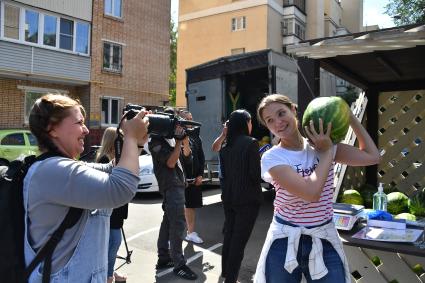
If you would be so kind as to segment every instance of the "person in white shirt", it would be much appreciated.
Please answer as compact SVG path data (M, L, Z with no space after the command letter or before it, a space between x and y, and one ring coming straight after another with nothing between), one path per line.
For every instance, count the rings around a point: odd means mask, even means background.
M330 138L331 124L326 125L320 120L320 131L315 131L313 123L304 129L307 137L303 137L298 128L298 122L296 114L296 105L286 96L279 94L273 94L263 98L258 107L257 112L258 120L270 130L276 137L280 138L280 142L264 153L261 162L263 179L273 184L276 191L274 215L257 267L254 282L301 282L302 278L308 282L322 282L331 283L351 282L347 263L338 234L332 221L333 216L332 199L334 189L333 184L333 169L335 162L356 166L364 166L378 164L380 157L378 150L372 139L356 117L351 112L350 117L350 125L353 129L358 139L358 147L351 146L343 143L333 144Z

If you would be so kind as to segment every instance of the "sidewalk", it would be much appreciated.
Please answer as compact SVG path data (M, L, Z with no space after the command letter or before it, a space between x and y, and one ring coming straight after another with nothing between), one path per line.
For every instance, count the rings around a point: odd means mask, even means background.
M140 250L130 245L128 249L133 250L131 258L132 262L129 264L124 264L117 272L125 274L128 276L127 283L132 283L171 282L175 283L202 282L218 283L223 281L220 276L221 270L221 244L217 244L209 248L211 250L205 249L184 241L183 243L184 253L188 262L188 266L198 275L198 279L194 281L183 280L173 274L172 269L173 268L161 270L157 273L155 269L155 266L157 259L156 253L150 253L145 250ZM122 245L118 253L121 257L126 255L125 247ZM116 267L124 263L124 260L118 259L117 258Z

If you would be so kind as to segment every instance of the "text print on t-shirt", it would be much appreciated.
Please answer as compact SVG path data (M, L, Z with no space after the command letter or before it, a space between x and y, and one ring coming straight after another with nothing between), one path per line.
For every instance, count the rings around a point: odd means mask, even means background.
M320 159L316 158L317 162L316 162L311 166L308 168L301 168L301 165L303 164L295 164L296 171L297 173L302 175L302 177L306 177L311 175L314 172L318 165L319 160Z

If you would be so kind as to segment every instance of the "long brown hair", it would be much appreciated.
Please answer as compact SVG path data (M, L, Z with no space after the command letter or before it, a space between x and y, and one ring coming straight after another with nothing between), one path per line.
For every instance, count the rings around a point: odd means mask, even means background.
M114 142L117 136L115 127L109 127L104 130L103 137L102 136L101 146L97 153L96 158L96 162L99 162L100 158L104 156L108 157L109 160L112 160L115 156L114 157L115 152L114 147Z

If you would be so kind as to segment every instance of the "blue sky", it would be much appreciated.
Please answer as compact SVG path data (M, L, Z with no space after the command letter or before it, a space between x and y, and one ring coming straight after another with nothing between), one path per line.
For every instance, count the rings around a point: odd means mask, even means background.
M386 28L394 26L392 18L384 13L385 9L383 8L391 1L387 0L364 0L363 4L364 4L363 11L364 9L363 16L363 25L373 25L378 24L380 28ZM176 1L178 0L171 0Z
M382 28L386 28L394 26L392 18L385 14L384 13L384 6L391 0L363 0L364 4L363 11L364 9L363 21L363 25L373 25L378 24ZM177 23L178 17L178 0L171 0L171 16L175 23Z
M176 23L177 25L178 15L178 1L180 0L171 0L171 18L173 19L174 23Z

